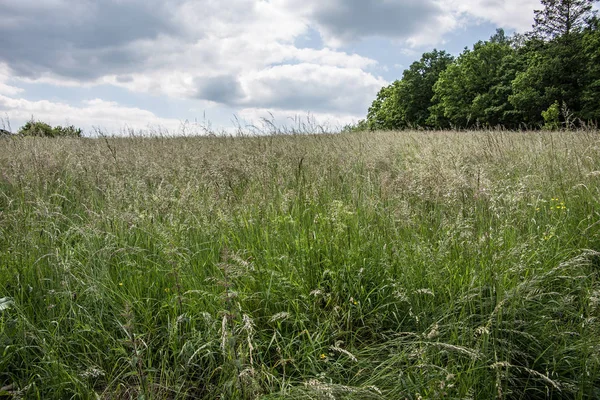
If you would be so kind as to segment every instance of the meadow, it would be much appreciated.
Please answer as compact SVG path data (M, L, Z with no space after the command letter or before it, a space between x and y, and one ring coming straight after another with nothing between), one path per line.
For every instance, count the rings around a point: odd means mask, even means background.
M583 130L558 132L387 132L249 137L109 138L90 139L0 138L0 399L600 399L600 131Z

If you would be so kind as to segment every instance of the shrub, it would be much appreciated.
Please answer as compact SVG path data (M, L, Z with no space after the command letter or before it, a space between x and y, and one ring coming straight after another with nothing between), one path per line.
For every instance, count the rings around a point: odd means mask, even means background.
M60 126L52 127L48 124L40 121L32 121L27 122L24 126L20 128L19 133L24 136L47 137L82 137L82 130L79 128L77 128L72 125L65 127Z
M72 125L64 127L63 127L59 125L54 128L55 136L56 137L81 137L82 135L82 130Z
M362 119L355 123L345 125L340 131L346 133L351 132L362 132L372 130L367 120Z
M545 124L543 129L548 130L556 130L560 128L560 109L559 102L555 101L547 110L542 112L542 116L544 120Z
M28 121L24 126L19 129L19 134L26 136L52 137L54 136L53 132L53 128L49 125L43 122L39 121Z

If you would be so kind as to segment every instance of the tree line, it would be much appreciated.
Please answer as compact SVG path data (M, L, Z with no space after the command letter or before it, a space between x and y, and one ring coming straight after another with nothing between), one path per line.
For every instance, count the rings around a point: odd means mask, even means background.
M425 53L404 72L402 78L381 89L368 111L366 119L360 121L353 129L362 130L423 128L431 129L503 127L509 129L525 129L571 127L600 122L600 23L592 5L599 0L542 0L543 9L535 11L535 21L531 32L509 36L500 28L488 41L479 41L470 49L466 49L456 58L444 51L435 50Z
M13 134L10 130L0 128L0 137L9 137L13 136L26 137L48 137L52 138L61 137L82 137L83 130L72 125L68 126L53 126L41 121L36 121L32 119L20 128L17 134Z

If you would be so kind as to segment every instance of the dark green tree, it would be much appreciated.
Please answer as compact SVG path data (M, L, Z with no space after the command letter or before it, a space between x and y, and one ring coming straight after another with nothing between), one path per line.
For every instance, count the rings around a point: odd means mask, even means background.
M556 104L560 104L561 114L561 122L571 122L570 117L577 117L585 120L594 117L597 100L595 93L594 76L595 64L598 60L597 52L598 47L594 35L595 13L591 7L596 0L542 0L545 9L535 11L535 23L529 40L524 47L528 49L526 66L517 76L513 83L513 94L510 98L510 103L521 113L523 121L530 126L540 126L545 123L541 115Z
M82 135L82 130L72 125L63 127L64 126L58 126L54 127L54 136L57 137L81 137Z
M518 73L512 85L513 93L509 98L510 103L520 112L523 122L531 127L538 127L544 123L541 113L557 102L561 105L561 110L569 110L568 114L562 112L561 119L563 123L572 112L574 117L582 118L582 93L588 84L589 76L588 56L584 51L583 44L584 32L572 32L545 42L533 38L528 45L529 51L525 54L526 64L522 71Z
M507 37L502 29L487 41L475 44L471 50L466 49L455 62L446 52L427 53L404 72L402 79L381 90L369 110L366 125L371 129L399 129L417 126L439 128L457 127L464 128L492 126L542 128L570 127L583 121L600 121L600 23L592 6L600 0L542 0L543 9L535 11L535 22L532 32Z
M82 137L82 130L73 126L73 125L65 127L60 126L52 127L48 124L40 121L36 121L30 120L25 125L20 128L18 133L23 136L50 137Z
M586 60L587 75L585 85L581 94L581 118L585 121L589 121L600 122L600 29L600 24L598 20L594 20L590 23L590 27L584 32L582 43L582 51Z
M541 10L534 10L535 15L533 29L533 34L539 37L551 39L580 32L594 15L593 4L598 0L541 0L541 4L545 7Z
M53 128L49 124L39 121L34 121L29 121L19 129L18 133L23 136L49 137L53 137L54 135Z

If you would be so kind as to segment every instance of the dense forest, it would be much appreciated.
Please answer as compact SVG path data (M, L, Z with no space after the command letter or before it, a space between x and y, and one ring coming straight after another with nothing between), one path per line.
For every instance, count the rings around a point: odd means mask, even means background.
M444 51L434 50L425 54L404 71L402 78L381 89L368 111L367 119L359 121L356 128L360 130L423 128L430 129L503 127L509 129L551 129L596 125L600 118L600 22L592 5L599 0L542 0L543 9L535 11L535 21L530 32L508 36L501 28L489 40L476 43L472 49L466 49L456 58Z

